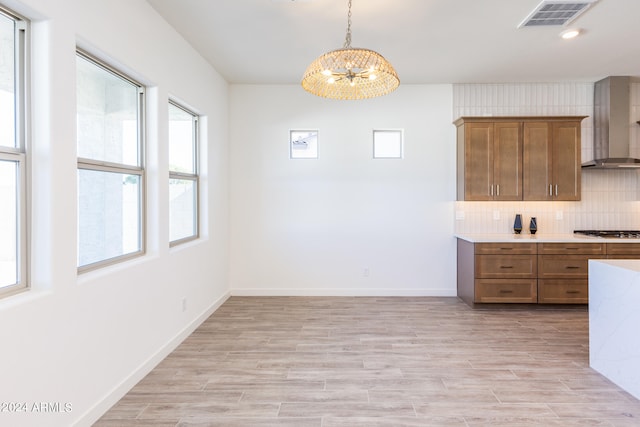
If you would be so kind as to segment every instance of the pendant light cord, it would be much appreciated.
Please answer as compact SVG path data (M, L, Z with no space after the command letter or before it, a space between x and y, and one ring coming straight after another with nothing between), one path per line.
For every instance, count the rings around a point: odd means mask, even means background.
M345 42L343 48L347 49L351 48L351 17L352 15L351 10L352 4L352 0L348 0L348 22L346 35Z

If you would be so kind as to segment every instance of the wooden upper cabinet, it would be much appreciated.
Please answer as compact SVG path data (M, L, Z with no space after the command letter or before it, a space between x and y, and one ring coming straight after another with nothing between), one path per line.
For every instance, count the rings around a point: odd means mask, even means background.
M581 126L580 121L562 122L553 123L553 166L552 170L553 182L553 196L555 200L579 201L581 198Z
M523 124L523 192L525 200L552 200L550 189L552 185L552 131L550 123L546 122L529 122Z
M494 155L494 200L522 200L522 181L523 177L522 166L523 156L522 129L522 125L516 122L512 123L501 123L494 123L494 139L493 143Z
M523 200L553 200L576 201L581 199L581 162L580 124L582 117L570 121L524 122L524 135L523 139L524 161L523 165L524 173L524 179Z
M544 117L462 117L454 122L458 130L457 148L458 152L458 177L457 194L458 200L526 200L535 201L558 200L573 201L580 200L581 192L581 155L580 132L583 116Z
M493 135L494 129L492 123L470 123L465 125L461 135L463 140L461 141L464 152L464 159L463 198L466 200L493 200L493 195L491 189L493 182Z
M458 129L458 148L459 152L458 169L461 173L458 179L458 199L463 200L522 200L522 147L521 124L517 122L503 122L499 123L487 122L470 122L462 124Z

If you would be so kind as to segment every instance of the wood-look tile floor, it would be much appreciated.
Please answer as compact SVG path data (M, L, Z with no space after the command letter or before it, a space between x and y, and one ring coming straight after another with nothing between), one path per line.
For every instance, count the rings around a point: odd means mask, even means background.
M97 422L95 426L213 426L361 427L400 426L640 426L640 402L588 367L588 312L586 308L563 308L471 309L456 298L300 297L232 297Z

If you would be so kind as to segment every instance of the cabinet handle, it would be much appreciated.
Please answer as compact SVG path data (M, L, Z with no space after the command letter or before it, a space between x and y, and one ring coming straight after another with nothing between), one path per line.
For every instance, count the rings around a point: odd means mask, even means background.
M514 267L512 266L500 266L501 269L511 269Z
M553 196L552 191L552 184L550 184L549 187L549 196Z
M558 186L556 183L555 188L555 196L558 196Z
M564 268L569 269L580 269L580 267L578 266L567 266Z
M500 290L500 293L503 294L513 293L513 291L511 290Z
M490 196L493 196L493 183L490 187Z
M496 186L496 195L499 196L500 196L500 187L498 183Z
M574 247L567 247L564 249L569 250L577 250L580 248Z
M500 250L511 250L514 248L510 247L501 247Z
M566 293L569 294L578 294L581 292L577 290L567 290Z

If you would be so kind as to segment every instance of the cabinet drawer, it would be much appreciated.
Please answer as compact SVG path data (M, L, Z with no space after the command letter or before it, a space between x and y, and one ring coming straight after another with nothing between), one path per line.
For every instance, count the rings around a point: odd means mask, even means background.
M537 279L475 279L475 302L482 303L537 303Z
M536 278L537 268L537 260L535 255L475 255L475 278Z
M556 254L563 255L578 254L599 255L603 255L606 253L605 248L605 244L601 243L540 243L538 249L538 254Z
M588 280L581 279L575 280L561 280L547 279L538 281L538 303L544 303L567 304L588 304Z
M512 254L536 254L537 250L536 243L479 243L475 245L475 254L482 254L507 255Z
M588 279L588 260L593 257L581 255L538 255L538 277L542 279L548 278Z
M607 243L606 250L608 258L624 258L633 259L640 258L640 243Z

